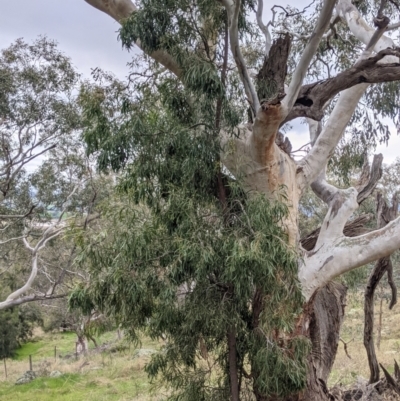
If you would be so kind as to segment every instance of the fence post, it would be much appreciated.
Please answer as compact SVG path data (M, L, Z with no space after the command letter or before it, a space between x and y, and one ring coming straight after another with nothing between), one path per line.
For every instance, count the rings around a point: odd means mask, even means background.
M4 364L5 376L7 380L7 371L6 362L6 358L4 358Z
M57 348L55 345L54 350L54 359L56 363L57 357Z
M29 365L30 369L28 370L32 371L33 370L32 365L32 355L29 355Z

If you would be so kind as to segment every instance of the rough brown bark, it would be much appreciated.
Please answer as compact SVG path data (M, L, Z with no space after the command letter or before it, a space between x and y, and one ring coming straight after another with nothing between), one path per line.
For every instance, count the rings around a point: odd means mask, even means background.
M284 123L299 117L308 117L320 121L324 114L324 105L328 102L335 96L342 91L361 83L376 83L397 81L400 77L400 63L386 64L376 64L386 55L399 55L398 49L384 49L375 56L361 61L350 68L340 73L336 76L328 79L310 84L304 85L301 89L294 106L286 118Z
M229 371L230 387L231 401L240 401L239 394L239 383L237 363L236 335L234 329L229 329L227 338L228 344L228 353Z
M265 101L273 102L274 100L279 101L277 97L285 93L284 86L287 73L287 61L289 56L291 44L291 39L289 34L286 34L274 41L272 45L269 53L266 57L262 66L256 78L257 86L257 93L261 103Z
M305 392L297 399L307 401L318 401L333 400L333 398L329 393L327 386L327 381L334 362L339 342L340 329L343 321L345 302L347 292L347 288L340 283L330 282L326 286L319 290L311 301L311 308L309 328L309 334L312 345L312 350L309 356L308 363L308 368L307 387Z
M380 350L381 337L382 331L382 325L383 307L383 299L380 300L379 319L378 328L377 333L378 331L377 338L377 343L376 343L378 351Z
M334 397L329 392L327 386L327 381L333 365L339 342L340 329L343 321L345 302L347 292L347 288L339 283L331 282L318 291L305 307L303 317L300 323L299 331L304 335L308 336L312 344L312 348L308 358L308 367L307 384L306 389L299 393L282 398L276 397L267 397L260 394L255 391L256 401L333 401Z
M376 287L385 273L388 265L390 262L390 258L383 258L378 260L369 278L365 292L364 313L364 345L366 349L369 363L370 373L370 383L376 383L379 379L379 367L375 351L375 348L373 339L374 317L374 295Z
M379 379L379 365L377 360L373 338L374 318L374 294L377 286L386 272L388 273L389 282L392 288L392 299L391 306L393 306L396 299L397 292L391 276L392 270L390 255L389 257L382 258L377 261L369 277L365 292L364 309L364 344L367 353L370 371L370 383L376 383ZM388 223L396 218L399 204L396 197L394 197L391 207L388 207L382 195L378 193L377 200L378 228L381 228L387 225Z

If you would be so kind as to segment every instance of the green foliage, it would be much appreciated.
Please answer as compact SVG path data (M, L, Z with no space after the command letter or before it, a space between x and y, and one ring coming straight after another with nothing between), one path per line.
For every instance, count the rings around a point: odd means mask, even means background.
M20 347L22 343L27 341L31 337L33 328L36 325L40 324L42 320L39 312L34 306L29 305L19 308L11 308L0 311L0 359L4 358L8 358L14 355L16 350Z
M78 286L69 298L69 305L86 313L95 308L110 316L136 341L143 330L153 338L162 338L168 340L163 351L154 356L146 369L151 377L161 376L172 389L170 400L227 400L230 390L227 335L232 332L236 342L235 356L239 379L238 385L243 396L255 391L280 396L301 390L305 384L308 341L293 334L303 301L297 278L297 255L288 245L283 223L288 213L284 188L275 195L276 201L244 193L239 181L235 181L221 169L218 119L221 128L233 133L240 115L233 99L234 79L229 78L223 94L195 85L201 81L193 70L193 85L183 86L168 75L155 74L147 83L140 80L131 87L118 82L110 76L99 74L98 86L84 86L80 94L86 127L84 135L90 151L97 153L99 169L121 169L118 194L104 214L108 227L81 240L80 262L89 264L91 284ZM253 372L254 383L246 374L249 369Z
M162 375L175 389L177 398L192 399L194 388L207 399L213 394L227 394L227 329L231 327L236 331L238 364L244 368L245 363L257 371L260 390L270 394L282 394L303 388L305 376L305 356L309 350L303 339L286 337L292 332L302 301L296 278L297 266L295 255L288 250L279 224L286 211L283 203L273 205L263 198L244 201L244 214L231 216L234 221L226 228L217 214L206 219L197 210L199 205L175 194L166 208L148 219L148 211L128 204L117 210L112 210L114 231L93 239L97 245L88 244L83 257L91 262L93 280L89 287L77 289L71 296L70 305L77 306L89 296L97 306L106 313L116 316L117 320L135 340L140 330L144 330L154 338L165 337L168 342L163 353L158 354L146 368L151 376ZM202 340L216 368L211 371L205 368L199 353Z
M45 233L46 225L55 224L60 216L65 224L63 234L47 242L45 247L40 249L38 272L31 289L27 289L20 298L29 297L33 291L38 295L57 296L67 292L71 286L84 279L84 275L76 273L73 263L76 247L73 240L90 222L97 206L107 197L109 188L114 184L108 177L100 177L93 172L93 162L86 156L84 146L81 140L81 112L77 100L80 78L68 57L57 49L57 44L44 36L30 43L20 38L0 53L0 129L1 133L0 160L0 266L1 287L0 300L6 299L11 293L25 284L31 273L32 265L32 253L29 247L23 244L23 237L33 249ZM23 338L21 331L28 319L27 312L33 308L23 308L4 313L2 320L9 320L10 324L4 336L14 339L6 348L13 349ZM62 309L66 310L66 299L56 301L46 315L47 328L53 324L57 327Z
M145 0L139 10L125 22L119 36L127 48L138 39L148 52L165 49L174 56L183 72L179 80L151 64L128 85L97 69L95 76L97 83L83 85L80 95L85 127L84 136L89 152L97 155L98 166L102 171L120 170L119 192L104 214L110 227L81 240L80 262L90 265L91 285L80 285L70 296L69 303L72 308L80 308L86 313L95 308L112 317L136 342L142 330L153 338L167 339L162 351L154 356L146 369L151 377L160 376L171 389L170 400L227 400L231 385L238 386L244 398L253 392L281 396L301 390L305 385L308 342L293 333L303 302L297 279L297 255L288 245L283 223L288 213L284 187L272 200L244 192L240 183L223 170L220 160L220 130L233 135L246 114L247 105L235 73L224 68L226 13L216 2L164 2ZM228 335L237 344L231 352L236 362L239 381L233 384L228 361L229 352ZM252 35L251 24L245 22L245 15L254 4L244 1L240 22L240 36ZM246 374L252 372L252 379Z

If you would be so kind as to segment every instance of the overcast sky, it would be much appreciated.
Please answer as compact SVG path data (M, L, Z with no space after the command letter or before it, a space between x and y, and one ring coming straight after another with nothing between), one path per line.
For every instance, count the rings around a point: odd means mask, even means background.
M90 76L91 69L97 67L110 71L122 79L127 75L128 71L126 64L131 58L131 54L123 49L117 39L118 24L105 14L91 7L83 0L0 0L0 48L5 48L18 38L22 37L27 41L33 40L42 34L57 41L61 50L71 58L78 71L86 77ZM400 153L400 138L393 129L393 134L388 147L380 145L377 151L384 153L384 162L391 163ZM288 135L295 150L307 142L308 138L306 127L295 122L294 128ZM295 5L299 7L307 4L308 0L294 0ZM274 4L288 4L288 0L275 0Z

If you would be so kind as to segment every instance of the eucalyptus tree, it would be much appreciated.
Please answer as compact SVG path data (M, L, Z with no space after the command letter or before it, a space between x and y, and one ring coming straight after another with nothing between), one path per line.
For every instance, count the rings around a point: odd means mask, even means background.
M71 60L58 50L55 42L43 37L29 44L20 39L1 51L0 61L0 278L2 285L0 309L9 308L27 302L45 300L65 296L68 290L65 286L65 277L78 278L72 266L76 248L71 238L73 232L86 225L93 217L94 202L101 199L108 181L94 175L80 138L81 130L81 117L76 98L79 91L80 77L72 65Z
M326 182L325 169L346 152L363 158L378 140L387 140L390 131L381 118L390 118L398 125L400 54L393 37L400 25L397 1L319 1L303 11L273 7L273 21L263 21L263 0L177 1L145 0L138 5L129 0L85 0L121 23L120 39L128 49L136 44L144 53L148 67L132 62L131 85L124 84L98 71L99 84L86 87L80 95L86 118L85 138L90 152L97 153L100 169L125 169L120 186L139 206L122 207L115 230L95 239L101 248L90 242L85 250L92 263L93 285L73 295L71 302L90 309L95 304L113 314L134 334L134 327L150 326L150 334L168 338L165 354L154 357L148 369L151 374L161 373L176 389L178 399L245 399L249 390L257 400L330 400L326 384L336 351L344 308L345 287L331 280L391 253L400 247L400 219L361 236L349 237L343 234L344 227L375 184L371 181L358 188L340 189ZM299 201L309 187L328 206L314 248L305 250L298 241ZM286 123L306 116L310 129L310 151L301 159L292 158L289 141L282 136ZM304 338L311 339L313 351L309 352ZM197 350L210 365L199 363Z

